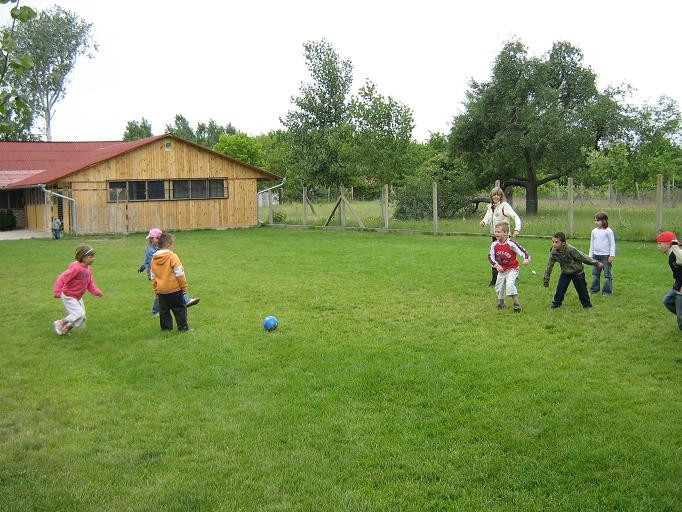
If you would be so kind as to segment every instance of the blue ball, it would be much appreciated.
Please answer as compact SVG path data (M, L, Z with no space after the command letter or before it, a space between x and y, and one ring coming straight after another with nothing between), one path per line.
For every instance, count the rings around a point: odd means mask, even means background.
M270 332L275 330L278 326L278 321L276 317L272 316L267 316L264 320L263 325L264 329Z

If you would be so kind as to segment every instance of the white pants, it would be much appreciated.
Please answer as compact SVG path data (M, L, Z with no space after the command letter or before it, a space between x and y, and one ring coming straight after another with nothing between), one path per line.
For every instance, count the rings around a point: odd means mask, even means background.
M499 271L498 274L496 284L496 291L499 300L504 300L505 296L511 296L518 295L518 291L516 287L516 280L519 274L519 268L514 268L506 271Z
M61 298L63 304L67 312L67 316L63 319L74 327L85 328L86 313L84 305L83 299L77 299L67 296L62 293Z

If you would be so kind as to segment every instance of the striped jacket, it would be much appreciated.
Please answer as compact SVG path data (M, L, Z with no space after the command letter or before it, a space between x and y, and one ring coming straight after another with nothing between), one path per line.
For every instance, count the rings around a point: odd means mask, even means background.
M491 244L490 250L488 256L489 263L494 267L498 264L502 266L503 272L514 268L518 268L519 264L516 257L517 253L522 259L530 259L528 252L517 242L508 237L507 240L503 242L497 240Z

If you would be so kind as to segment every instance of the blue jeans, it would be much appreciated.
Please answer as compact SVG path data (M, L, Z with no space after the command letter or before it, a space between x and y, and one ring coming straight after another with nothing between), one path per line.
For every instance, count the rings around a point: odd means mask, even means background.
M54 239L59 240L60 238L60 229L54 228L52 229L53 233Z
M675 290L671 290L671 291L667 293L663 300L663 304L669 311L677 316L677 320L678 328L682 331L682 294L676 293Z
M612 277L611 270L612 264L608 262L609 255L594 255L592 258L605 264L603 268L604 274L604 285L602 291L604 295L608 295L612 294ZM602 269L601 269L595 265L592 270L592 276L593 278L590 290L593 294L599 292L600 288L600 276Z
M152 306L152 314L155 315L160 312L159 311L159 300L158 296L156 296ZM183 292L182 296L184 301L185 305L190 301L190 298L188 294Z

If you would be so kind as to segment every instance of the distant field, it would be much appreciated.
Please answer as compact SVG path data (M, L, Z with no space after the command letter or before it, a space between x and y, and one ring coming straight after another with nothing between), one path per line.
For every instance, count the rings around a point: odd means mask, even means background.
M655 206L648 204L639 204L635 201L629 201L624 205L618 205L593 200L578 202L575 207L574 222L575 237L588 237L594 227L593 216L599 211L605 211L609 215L610 225L620 240L652 240L656 233L656 213ZM538 216L527 216L525 212L525 201L520 198L515 201L515 209L522 218L524 235L550 236L556 231L568 229L568 217L566 203L547 199L541 200ZM485 205L481 205L477 212L464 218L450 219L439 219L440 231L459 233L487 233L486 228L480 228L479 223L485 212ZM363 221L366 227L384 227L380 204L378 201L352 201L352 207ZM302 203L285 203L274 207L275 211L285 214L284 224L303 224ZM682 202L680 206L673 207L667 206L664 212L664 227L682 234ZM389 228L425 231L433 231L432 218L419 221L401 221L390 217ZM308 209L306 221L310 225L323 225L331 213L334 203L322 202L314 204L317 215L313 215ZM260 217L263 222L267 222L268 210L266 206L260 208ZM359 226L352 215L347 213L347 226ZM338 225L338 213L332 220L331 225ZM394 206L390 206L391 214Z
M397 511L452 510L537 511L682 511L682 334L660 301L671 284L670 270L653 243L620 243L614 270L614 296L595 296L593 310L582 310L572 288L561 310L549 310L558 268L547 291L540 284L549 246L545 239L523 239L534 260L518 283L524 312L496 311L485 257L490 240L484 237L447 237L287 229L258 229L177 233L176 249L186 268L191 291L202 303L188 311L193 332L163 334L151 312L150 284L136 270L145 249L144 235L0 242L2 263L0 370L0 511ZM50 323L62 314L61 302L51 297L53 282L82 242L92 243L98 252L93 272L105 297L86 296L88 329L57 338ZM264 334L260 322L269 313L279 317L280 329Z

